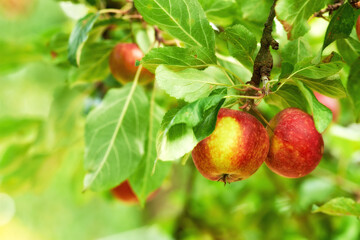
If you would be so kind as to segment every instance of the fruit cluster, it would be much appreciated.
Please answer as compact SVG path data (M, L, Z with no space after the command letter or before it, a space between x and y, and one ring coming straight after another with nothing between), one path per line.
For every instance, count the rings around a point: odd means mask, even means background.
M210 136L199 142L192 152L192 156L195 166L204 177L211 180L228 183L246 179L256 172L264 161L272 171L284 177L293 178L303 177L313 171L319 163L322 157L324 145L322 135L316 130L314 122L310 115L297 108L287 108L277 114L270 122L266 129L255 117L248 113L236 110L221 108L218 114L215 130ZM125 84L133 79L137 70L135 62L141 59L144 55L135 43L121 43L116 45L109 58L109 64L112 74L120 83ZM113 195L126 203L137 203L138 200L128 181L125 181L112 190ZM155 77L147 69L142 69L139 78L141 83L147 83ZM315 93L318 99L323 101L325 105L334 105L333 114L336 119L339 107L337 102L328 104L328 97Z
M253 174L261 165L265 161L267 166L274 172L282 176L290 178L295 178L302 177L312 172L319 163L322 157L324 144L322 136L316 129L312 117L298 108L287 108L277 114L270 122L266 129L263 126L257 119L250 114L236 110L226 109L222 108L219 112L215 130L211 135L200 142L191 153L196 167L203 176L211 180L222 181L225 183L237 181L247 178Z

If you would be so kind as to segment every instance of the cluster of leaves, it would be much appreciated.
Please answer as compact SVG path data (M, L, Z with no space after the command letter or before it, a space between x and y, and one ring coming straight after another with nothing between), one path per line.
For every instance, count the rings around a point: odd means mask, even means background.
M135 0L131 10L142 15L144 21L132 20L132 25L126 15L98 10L98 1L75 1L91 5L91 12L77 22L71 34L63 33L54 34L48 46L54 57L51 62L69 72L67 85L55 95L49 121L45 123L38 119L18 120L1 119L0 141L25 129L26 141L11 145L1 157L0 168L5 169L2 181L9 184L13 176L30 175L18 171L46 171L48 165L41 165L48 159L55 160L60 157L56 151L50 152L56 143L58 150L68 147L78 139L78 134L64 140L75 128L85 129L85 146L76 145L85 149L85 169L87 173L84 183L86 189L106 190L128 179L139 198L143 203L151 192L160 186L170 170L171 163L156 160L173 161L186 159L193 148L213 131L218 110L222 106L235 106L248 97L240 91L248 87L247 83L250 79L262 32L272 1L196 0L178 1L156 0ZM359 13L346 2L330 16L330 22L318 53L314 55L305 36L309 29L308 20L313 13L325 7L331 1L323 0L306 1L278 0L276 7L277 18L288 33L288 39L280 42L279 53L273 52L280 60L275 61L269 85L270 93L264 97L265 102L278 108L297 107L313 115L318 131L323 132L331 122L331 111L317 101L312 90L336 98L350 97L358 120L360 115L359 88L360 44L355 35L354 22ZM135 41L146 54L140 64L156 74L156 87L140 86L131 83L121 87L113 78L108 69L108 56L117 42ZM336 199L314 211L344 215L352 214L358 216L358 205L347 199ZM158 27L165 41L157 48L149 48L155 40L154 24ZM23 164L13 159L24 159L20 153L30 154L31 168L16 168L15 164ZM55 132L55 129L63 129L66 124L67 131L61 136L34 137L34 133ZM169 109L174 101L163 92L177 99L176 108ZM89 113L84 124L80 116L84 112ZM130 4L119 1L120 6L127 10ZM101 92L99 81L104 85L107 91ZM85 98L88 105L84 111L82 104ZM175 42L179 46L167 46L170 41ZM118 27L109 33L109 25ZM24 52L33 53L31 48L24 48ZM7 46L0 51L12 51ZM49 154L44 154L44 147ZM67 102L62 101L66 95Z
M151 49L141 61L142 65L155 73L158 86L170 95L189 103L181 108L169 111L164 117L157 140L157 151L150 158L149 164L155 163L152 159L175 160L187 155L198 143L213 131L218 110L223 104L225 98L247 98L233 90L242 85L246 85L248 78L232 72L232 68L245 68L252 71L257 50L257 36L244 25L233 19L225 21L228 26L220 31L215 31L207 18L214 20L213 24L225 24L205 14L214 10L225 12L238 9L246 10L246 6L230 1L220 10L215 1L211 4L194 0L172 4L167 1L134 1L135 7L147 23L155 25L167 34L180 41L180 47L163 47ZM332 112L318 101L311 90L317 91L325 95L337 98L346 97L346 92L338 73L344 67L344 62L339 54L334 52L327 56L321 58L322 52L332 41L349 37L354 25L355 14L353 8L346 2L333 16L329 24L322 49L317 56L312 56L306 42L301 38L308 30L306 22L309 16L326 5L326 1L317 1L305 4L304 8L299 8L299 3L291 3L287 1L279 1L276 6L276 12L278 17L288 31L289 42L280 48L282 60L279 74L273 74L270 86L271 92L264 100L281 109L288 107L297 107L306 111L313 115L316 127L322 133L332 121ZM146 123L154 115L151 111L148 116L142 114L149 108L145 93L139 87L126 86L118 90L111 90L105 97L101 105L88 116L86 132L86 151L85 166L90 173L86 176L85 187L91 186L94 190L107 189L130 177L141 161L145 148L147 124L142 124L141 127L134 126L138 132L133 132L126 121ZM96 57L97 49L104 57L97 57L98 61L97 66L87 67L86 48L82 51L82 47L100 15L99 12L90 14L79 20L69 39L68 59L74 65L80 64L78 71L83 67L92 74L93 78L99 79L105 73L104 69L111 44L105 54L103 49L106 44L95 43L100 47L96 48L91 44L92 55ZM224 50L215 51L215 39L227 45ZM225 54L225 50L232 56L233 61L228 61L229 57L216 57ZM288 6L297 14L289 14ZM146 141L154 142L152 137ZM229 67L234 62L238 65ZM144 198L151 191L146 191ZM223 89L214 93L217 88ZM140 190L135 188L138 195ZM153 168L148 166L143 169Z

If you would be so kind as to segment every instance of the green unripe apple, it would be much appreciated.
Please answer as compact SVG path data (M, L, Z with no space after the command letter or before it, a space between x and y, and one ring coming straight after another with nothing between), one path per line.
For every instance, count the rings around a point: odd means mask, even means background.
M268 156L266 160L266 165L274 172L282 176L290 178L297 178L305 176L314 170L322 158L324 145L322 135L316 130L314 122L310 115L297 108L287 108L277 114L270 122L267 128L270 139L270 148Z
M120 83L125 84L129 82L133 81L138 68L135 64L137 60L140 61L144 56L143 52L139 48L135 43L118 43L114 48L110 55L109 60L109 64L110 70L113 75ZM154 75L146 69L142 68L139 80L140 83L148 83L154 79Z
M253 116L247 113L236 110L221 108L218 114L216 126L214 131L210 136L199 142L192 152L192 157L195 165L201 174L208 179L215 181L222 181L228 183L245 179L254 174L266 158L269 148L269 139L266 130L260 122Z

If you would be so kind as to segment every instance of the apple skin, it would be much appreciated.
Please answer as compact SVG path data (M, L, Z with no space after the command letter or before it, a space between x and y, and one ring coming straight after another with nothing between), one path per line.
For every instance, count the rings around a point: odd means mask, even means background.
M267 166L274 172L284 177L291 178L297 178L305 176L314 170L321 160L323 154L324 144L322 136L316 129L312 117L308 114L297 108L287 108L278 113L270 122L267 129L270 139L270 148L268 156L265 161Z
M144 56L143 52L139 48L135 43L118 43L114 48L110 55L109 60L109 64L110 70L113 75L120 83L125 84L129 82L133 81L138 67L134 65L136 64L136 60L140 61ZM139 79L139 82L144 84L148 83L154 79L154 75L146 69L142 68Z
M120 184L111 190L111 191L113 195L114 196L121 201L128 204L137 204L140 202L139 201L136 195L132 189L128 180L126 180ZM151 193L147 199L147 201L151 200L157 194L159 190L157 190L152 193Z
M314 92L315 95L318 101L324 105L332 111L333 117L333 121L335 122L338 118L340 110L340 104L338 100L321 94L317 92Z
M357 36L360 42L360 14L357 19L356 26L356 30Z
M242 180L247 178L254 174L264 161L267 155L269 148L269 139L265 128L255 117L247 113L236 110L221 108L218 114L216 126L214 131L211 135L199 142L192 152L192 157L195 165L199 172L207 179L215 181L222 181L228 183Z

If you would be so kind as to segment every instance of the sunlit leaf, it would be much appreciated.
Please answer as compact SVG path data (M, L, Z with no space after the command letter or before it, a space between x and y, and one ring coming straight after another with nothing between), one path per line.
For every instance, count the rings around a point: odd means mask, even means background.
M319 207L315 206L314 205L312 213L320 213L318 212L324 213L329 215L340 216L355 216L360 217L360 204L355 202L353 199L343 197L339 197L331 200L323 205Z
M279 0L276 5L275 9L277 17L283 25L285 30L288 32L288 39L296 39L302 36L309 31L309 26L307 21L311 15L323 8L328 1L326 0L311 0L303 1L283 0Z
M319 102L312 91L305 85L301 82L300 81L296 81L296 83L299 88L303 94L308 103L309 107L310 112L311 111L317 131L321 133L324 132L327 127L328 127L332 120L333 115L331 110Z
M156 68L160 65L165 65L170 68L174 70L178 70L188 68L194 68L201 69L205 68L210 65L216 64L216 58L214 54L206 48L198 47L187 48L171 47L164 47L162 48L155 48L150 51L141 61L144 67L150 71L155 72Z
M206 98L202 98L179 109L173 109L166 113L162 122L160 131L157 138L157 150L159 159L164 160L175 160L180 158L184 155L192 150L196 145L200 141L211 134L215 127L218 112L224 101L225 91L222 89L217 89L215 93Z
M71 64L75 65L73 66L78 66L80 62L81 48L82 50L83 45L88 38L88 35L92 28L99 15L99 13L93 14L95 13L91 13L78 20L71 34L69 39L68 58Z
M299 62L309 57L311 57L310 46L308 42L303 38L300 37L300 38L290 41L285 45L283 47L280 45L281 56L283 60L283 61L288 62L294 65Z
M178 72L172 71L165 66L162 65L157 68L156 75L156 80L160 88L164 90L170 95L174 97L179 99L183 99L188 102L192 102L200 98L206 97L215 89L221 87L227 86L231 86L231 83L226 76L223 71L218 68L214 67L209 67L204 70L190 69L186 69Z
M102 42L94 43L84 46L81 56L80 66L77 68L73 68L70 72L70 77L69 81L71 84L79 82L90 82L103 80L110 72L108 64L109 64L109 57L112 50L116 43L112 42L105 41L107 42Z
M144 90L140 87L135 87L130 83L119 89L113 89L108 92L100 106L95 109L88 115L85 130L85 141L86 145L85 156L85 168L89 173L85 176L84 185L85 189L90 188L94 190L99 190L108 189L117 185L128 178L136 169L144 156L145 150L146 131L148 127L148 115L143 113L148 112L149 102Z
M257 45L256 39L252 32L242 25L239 24L234 26L226 28L224 32L220 35L228 42L229 50L232 56L234 56L241 63L250 70L252 70L254 62L256 45Z
M158 0L134 0L136 9L137 9L147 22L158 26L180 40L191 46L205 47L214 52L215 42L215 36L212 28L209 23L201 6L197 0L178 1Z
M155 101L153 100L149 109L149 126L147 132L147 137L144 157L136 171L129 177L130 184L133 190L136 194L140 202L144 204L147 198L151 193L159 188L168 174L172 164L167 162L157 161L156 142L156 137L161 125L161 120L164 114L163 109L156 105Z

